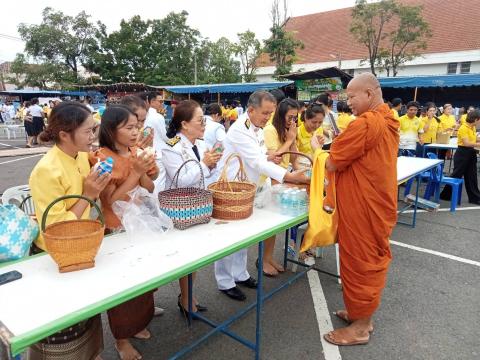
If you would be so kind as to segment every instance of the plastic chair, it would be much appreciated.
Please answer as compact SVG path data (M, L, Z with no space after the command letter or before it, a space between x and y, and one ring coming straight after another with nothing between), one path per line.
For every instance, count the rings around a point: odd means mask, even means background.
M445 176L443 176L443 163L438 165L430 171L430 178L425 191L424 198L428 201L433 194L435 200L434 201L438 203L440 194L440 185L448 185L452 187L452 193L450 205L450 212L456 212L456 204L461 205L461 199L462 191L463 179L454 178ZM428 153L433 156L432 159L437 159L436 155L432 153Z
M17 186L6 189L2 196L2 204L11 204L15 205L19 207L22 206L22 210L27 214L31 216L35 215L35 211L33 201L30 194L30 190L28 185L20 185L22 186Z

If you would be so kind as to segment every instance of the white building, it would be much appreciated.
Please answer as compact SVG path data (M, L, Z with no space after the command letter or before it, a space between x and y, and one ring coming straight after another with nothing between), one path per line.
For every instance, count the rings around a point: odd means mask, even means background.
M480 21L476 18L480 11L480 0L402 0L402 3L412 5L422 5L424 18L430 25L432 37L427 40L428 47L420 56L407 63L399 69L397 76L434 75L469 73L480 73ZM353 75L371 70L368 61L361 65L361 61L368 56L367 48L355 40L349 31L352 8L345 8L331 11L290 18L286 24L286 29L294 33L295 37L303 42L305 48L297 51L298 60L293 66L292 72L301 71L307 71L327 67L336 66ZM275 68L264 53L260 61L260 66L256 73L258 81L271 81ZM377 75L386 76L385 72L377 71Z

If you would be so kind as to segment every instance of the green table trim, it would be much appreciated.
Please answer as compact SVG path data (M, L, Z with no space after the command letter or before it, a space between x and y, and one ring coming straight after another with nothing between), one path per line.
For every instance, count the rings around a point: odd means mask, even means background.
M74 313L65 316L45 325L21 335L15 336L10 339L10 346L12 355L17 355L24 351L28 346L37 342L46 337L83 320L98 314L158 287L169 283L204 267L216 261L240 250L255 244L281 232L292 227L308 220L308 214L302 214L278 225L246 239L225 249L204 257L175 270L124 291L118 294L86 307ZM28 260L28 258L8 263L10 264ZM42 256L47 254L37 254Z

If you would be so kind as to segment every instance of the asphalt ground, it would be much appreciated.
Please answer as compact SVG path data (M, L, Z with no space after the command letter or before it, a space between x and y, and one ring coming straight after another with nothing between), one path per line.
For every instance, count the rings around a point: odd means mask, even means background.
M341 287L331 276L310 272L310 281L304 276L266 302L263 313L262 328L262 359L290 360L295 359L345 360L374 359L430 359L435 360L480 359L480 243L479 208L466 203L467 197L463 194L464 203L456 213L446 211L418 214L416 229L398 224L392 235L392 261L380 308L375 315L375 330L368 345L342 348L322 346L320 329L329 324L336 328L345 325L331 313L343 307ZM133 340L134 345L143 353L143 359L165 359L208 332L211 328L197 321L189 329L176 303L179 290L178 283L174 282L159 289L155 294L155 303L165 309L165 314L153 320L149 327L153 337L147 341ZM210 310L205 314L214 321L223 321L255 299L255 291L246 289L247 302L241 303L229 299L217 290L212 265L198 272L194 295ZM184 358L189 359L253 359L253 352L225 335L215 335ZM0 194L9 187L28 183L29 173L41 156L26 155L14 157L3 157L0 147ZM254 342L255 336L255 311L232 324L231 329ZM108 323L103 314L105 349L102 355L105 360L117 359ZM336 272L334 249L326 248L323 257L316 260L319 267L331 272ZM274 288L293 275L288 271L275 279L265 278L265 290ZM249 249L249 272L256 277L254 262L257 256L257 246ZM314 300L327 305L329 316L325 317L315 311ZM312 279L320 279L322 292L311 288ZM280 261L282 255L282 244L277 242L276 255ZM10 141L9 145L21 147L24 142ZM441 209L448 209L449 203L441 202ZM413 214L400 215L403 220L408 220ZM0 138L0 143L8 143Z

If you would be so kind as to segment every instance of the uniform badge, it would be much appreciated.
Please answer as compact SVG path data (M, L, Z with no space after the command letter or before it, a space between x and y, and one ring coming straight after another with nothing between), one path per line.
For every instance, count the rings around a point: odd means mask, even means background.
M172 138L165 143L172 147L178 143L181 139L179 136L176 136Z
M245 125L247 129L249 129L251 124L250 120L247 118L245 122Z

